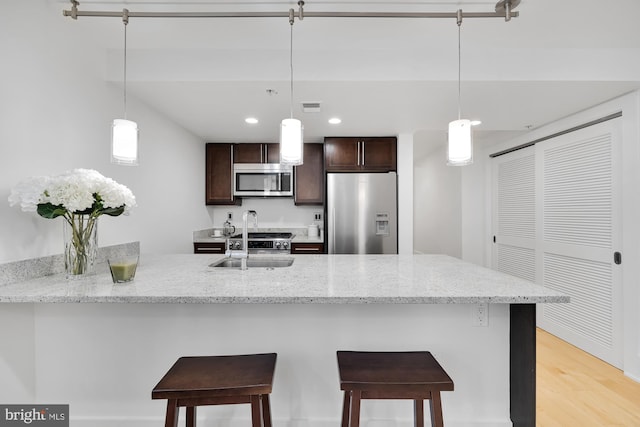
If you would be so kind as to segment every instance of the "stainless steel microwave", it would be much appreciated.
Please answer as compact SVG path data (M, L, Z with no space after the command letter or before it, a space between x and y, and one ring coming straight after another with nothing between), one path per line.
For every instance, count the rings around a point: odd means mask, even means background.
M293 167L276 164L235 163L233 169L233 192L235 196L264 197L272 197L281 196L289 197L293 196Z

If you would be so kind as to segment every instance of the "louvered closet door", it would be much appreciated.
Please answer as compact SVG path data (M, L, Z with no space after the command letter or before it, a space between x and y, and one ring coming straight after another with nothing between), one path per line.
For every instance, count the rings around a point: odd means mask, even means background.
M493 159L493 227L495 239L493 247L493 268L500 271L534 282L536 281L536 267L535 244L536 235L535 206L535 151L534 146L514 152Z
M537 269L538 283L570 295L570 304L542 304L538 321L539 326L617 367L622 367L622 311L620 266L614 264L614 252L620 248L620 216L619 179L620 119L609 121L536 144L538 198L537 203L537 226L538 234Z

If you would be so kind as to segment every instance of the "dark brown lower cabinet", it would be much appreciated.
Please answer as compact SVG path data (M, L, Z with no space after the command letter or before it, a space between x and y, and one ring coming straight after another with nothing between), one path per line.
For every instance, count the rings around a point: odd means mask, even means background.
M194 242L194 253L196 254L200 253L201 254L224 254L226 249L226 244L223 242L210 242L202 243L204 242L198 243Z
M324 253L324 243L292 243L291 248L291 254L320 254Z

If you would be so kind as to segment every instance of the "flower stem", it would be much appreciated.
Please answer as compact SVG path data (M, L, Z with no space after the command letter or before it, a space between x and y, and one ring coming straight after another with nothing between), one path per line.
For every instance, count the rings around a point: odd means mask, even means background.
M70 213L64 215L71 232L69 245L65 250L66 263L68 272L73 275L83 274L87 272L93 262L93 252L95 248L94 235L95 223L98 216Z

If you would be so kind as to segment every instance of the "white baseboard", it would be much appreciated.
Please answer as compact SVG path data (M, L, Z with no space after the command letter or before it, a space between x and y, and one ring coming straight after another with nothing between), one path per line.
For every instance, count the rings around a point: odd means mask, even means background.
M624 375L629 378L639 383L640 383L640 377L637 376L632 374L632 373L625 371L624 370Z
M70 427L156 427L164 424L164 417L84 417L70 417ZM340 419L316 419L312 420L288 419L274 419L272 423L276 426L297 427L334 427L340 425ZM487 420L482 421L446 420L447 427L513 427L510 420L493 421ZM364 427L414 427L413 420L362 420L361 425ZM246 427L252 424L249 418L243 419L237 419L220 419L215 422L215 425L223 425L226 427ZM197 425L209 425L207 418L198 416ZM181 416L178 425L184 425L185 422Z

